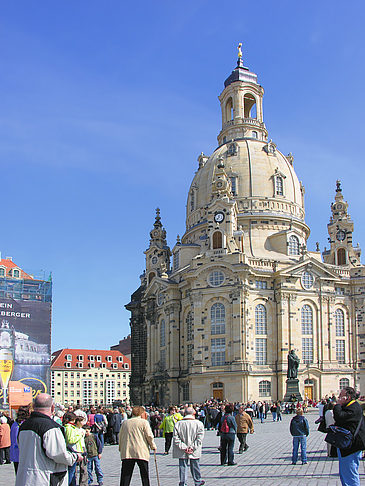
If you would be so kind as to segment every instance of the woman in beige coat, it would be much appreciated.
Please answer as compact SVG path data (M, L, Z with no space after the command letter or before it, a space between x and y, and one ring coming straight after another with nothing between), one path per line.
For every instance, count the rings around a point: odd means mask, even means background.
M156 445L154 441L154 437L148 421L144 418L145 410L143 406L135 406L132 410L132 415L131 419L124 421L122 424L119 435L119 447L122 463L120 486L129 486L136 461L139 467L143 486L150 486L148 470L148 466L150 454L150 449L156 451Z

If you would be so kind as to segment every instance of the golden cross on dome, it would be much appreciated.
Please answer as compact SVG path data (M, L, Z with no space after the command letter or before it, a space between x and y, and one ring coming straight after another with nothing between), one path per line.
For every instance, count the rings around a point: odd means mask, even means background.
M242 51L241 46L242 48L242 43L239 43L238 46L238 58L241 59L242 57Z

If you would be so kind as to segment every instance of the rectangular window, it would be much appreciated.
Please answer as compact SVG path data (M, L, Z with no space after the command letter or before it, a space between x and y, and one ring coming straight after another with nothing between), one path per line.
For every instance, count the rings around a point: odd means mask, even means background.
M345 362L345 340L336 340L336 360L339 362L337 363L344 364Z
M187 345L187 366L190 367L192 366L193 361L193 357L194 343L193 345L192 343Z
M339 295L345 295L345 291L344 288L336 287L335 290L336 294Z
M267 363L267 339L265 338L256 338L255 342L256 346L256 364L261 365L266 365Z
M161 349L160 352L160 364L163 369L166 369L166 349Z
M190 383L186 382L182 384L182 397L183 401L189 401L189 395L190 397L189 390L189 384Z
M178 270L179 266L179 251L176 251L173 256L173 269L174 271Z
M257 281L256 279L255 285L256 283L256 288L259 289L267 289L267 281Z
M212 366L221 366L225 365L225 338L216 338L211 340L211 358Z
M237 183L236 185L237 178L235 177L230 177L231 185L231 190L233 195L237 195Z
M313 338L309 337L307 338L302 338L302 357L303 363L308 364L313 363Z
M83 403L88 405L92 403L92 385L93 381L91 380L83 380L82 383L82 395Z
M106 380L106 403L108 404L112 404L115 399L116 393L115 387L116 388L114 380Z

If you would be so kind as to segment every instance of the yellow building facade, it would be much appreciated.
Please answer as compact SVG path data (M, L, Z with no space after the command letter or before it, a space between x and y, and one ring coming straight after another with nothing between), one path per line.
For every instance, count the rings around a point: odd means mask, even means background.
M360 248L352 245L353 224L338 180L328 228L330 247L322 253L306 249L310 230L305 222L304 189L295 172L293 155L282 154L269 136L264 122L262 105L264 90L258 83L256 74L250 71L239 56L236 68L227 79L219 99L222 112L222 128L218 136L218 147L211 156L199 155L197 169L188 193L185 233L170 251L158 209L146 256L146 268L139 287L126 307L131 311L132 364L131 395L132 402L166 404L187 401L197 402L213 397L237 401L282 399L286 393L287 355L293 349L300 358L298 377L301 396L318 399L326 394L338 393L346 385L360 387L362 378L361 368L364 355L364 333L362 321L364 298L364 268L360 261Z
M64 348L52 353L51 376L51 395L56 402L66 405L80 406L103 405L111 407L116 402L122 402L128 405L130 400L129 385L131 370L131 364L129 359L117 350L92 350Z

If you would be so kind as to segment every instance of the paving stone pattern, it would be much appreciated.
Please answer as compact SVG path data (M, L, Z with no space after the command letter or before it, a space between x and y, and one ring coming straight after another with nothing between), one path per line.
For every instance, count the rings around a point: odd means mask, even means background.
M273 423L270 414L267 420L262 424L255 418L255 434L248 436L249 449L241 455L235 454L236 466L219 466L220 461L218 448L219 444L219 439L214 431L207 431L205 435L201 465L202 478L206 481L206 486L264 486L341 486L338 474L338 461L327 457L324 439L324 434L317 432L317 427L314 422L318 415L310 412L307 416L311 431L307 444L308 465L301 465L300 459L295 466L291 465L291 449L292 439L289 432L289 423L292 416L283 415L283 421ZM178 460L172 458L171 451L169 456L163 456L164 446L164 439L159 438L155 440L158 448L157 459L160 481L160 486L169 486L178 485ZM102 467L104 475L104 486L119 486L120 476L120 461L117 446L106 446L103 453L102 462ZM13 465L2 465L0 469L0 483L9 486L15 485ZM154 459L151 455L150 469L151 486L157 486ZM130 486L140 486L141 484L137 465ZM361 461L360 469L361 477L361 484L365 484L365 476L364 461ZM188 485L193 486L193 481L189 475ZM235 451L239 448L236 440Z

